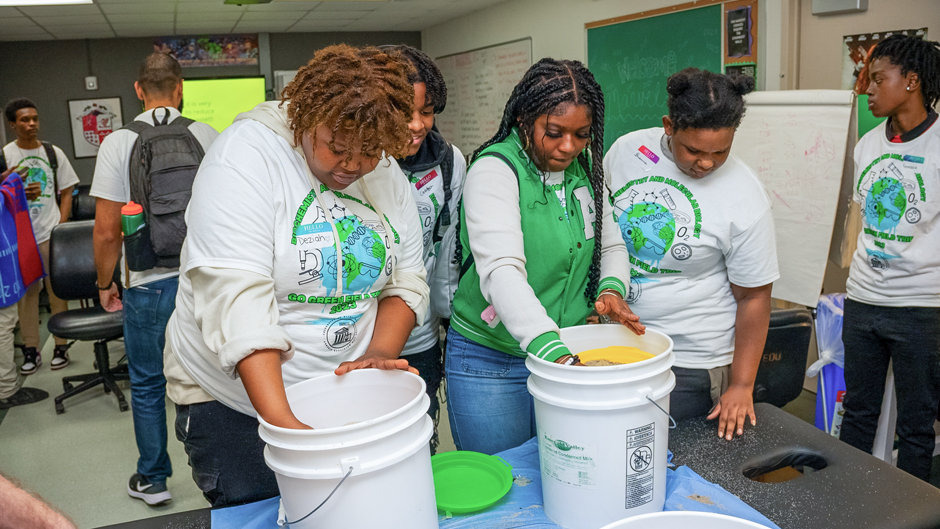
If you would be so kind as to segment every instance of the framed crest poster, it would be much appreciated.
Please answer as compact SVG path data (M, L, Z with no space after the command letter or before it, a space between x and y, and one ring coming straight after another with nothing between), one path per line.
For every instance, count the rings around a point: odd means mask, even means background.
M98 99L68 101L74 152L76 158L92 157L96 156L101 143L106 136L123 126L120 97Z

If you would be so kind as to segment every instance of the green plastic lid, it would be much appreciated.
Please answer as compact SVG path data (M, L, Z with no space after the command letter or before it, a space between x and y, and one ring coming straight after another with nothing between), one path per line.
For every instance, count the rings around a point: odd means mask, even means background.
M496 503L510 490L513 480L511 466L498 457L470 451L453 451L435 455L431 459L437 505L438 509L455 514L475 512L486 508Z

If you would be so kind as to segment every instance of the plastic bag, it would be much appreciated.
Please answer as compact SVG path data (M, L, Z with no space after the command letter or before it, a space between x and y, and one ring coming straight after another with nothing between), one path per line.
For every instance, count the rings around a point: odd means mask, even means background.
M823 366L830 364L835 364L844 369L844 346L842 340L842 332L844 309L845 293L822 295L817 306L816 327L817 344L819 351L819 359L807 369L806 376L812 378L818 375Z

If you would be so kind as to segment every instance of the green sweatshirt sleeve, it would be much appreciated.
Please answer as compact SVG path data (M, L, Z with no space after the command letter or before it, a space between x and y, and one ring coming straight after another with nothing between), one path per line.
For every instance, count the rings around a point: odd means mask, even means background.
M538 336L527 346L527 352L549 362L553 362L562 356L571 354L568 348L560 339L559 334L553 331L549 331Z
M608 289L616 291L625 299L627 296L627 290L625 284L618 278L611 276L602 279L599 283L598 286L597 294Z

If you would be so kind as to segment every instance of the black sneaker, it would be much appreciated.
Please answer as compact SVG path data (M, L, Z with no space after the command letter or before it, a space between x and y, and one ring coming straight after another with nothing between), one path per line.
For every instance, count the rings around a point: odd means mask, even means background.
M56 345L54 349L52 360L50 362L50 368L53 370L61 369L68 366L70 362L68 351L71 345L65 344L61 345Z
M168 502L172 499L171 495L167 489L165 483L152 483L141 475L135 473L130 479L127 488L128 494L132 497L140 499L149 505L153 506Z
M5 410L17 406L29 404L41 401L49 397L47 392L37 388L33 388L23 387L9 397L0 399L0 410Z
M26 347L23 352L24 358L24 362L19 369L19 373L22 375L29 375L37 371L42 362L41 355L35 347Z

